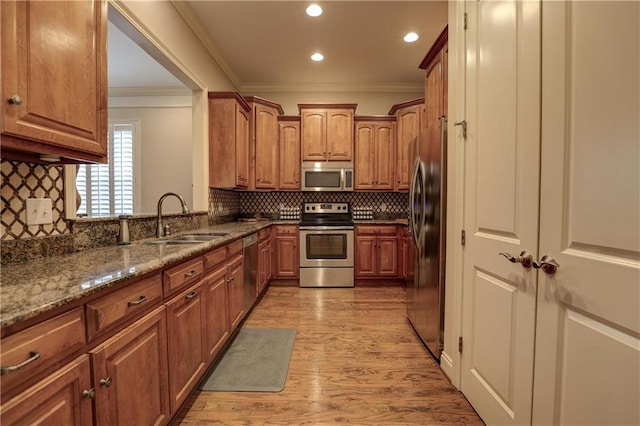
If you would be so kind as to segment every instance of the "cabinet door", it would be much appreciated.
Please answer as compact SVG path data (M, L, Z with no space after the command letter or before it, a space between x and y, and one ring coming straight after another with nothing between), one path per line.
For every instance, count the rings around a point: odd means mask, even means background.
M396 123L397 127L396 164L396 190L405 191L409 189L409 182L414 160L414 151L417 145L420 125L420 113L421 105L416 105L399 110L396 115L397 119Z
M378 237L376 242L377 250L377 275L381 277L398 277L398 241L396 236L390 237Z
M341 109L327 110L326 138L327 159L331 161L351 161L353 157L353 110Z
M285 122L280 122L279 149L279 189L287 189L300 190L300 169L301 165L300 156L300 121L287 121Z
M375 185L376 189L392 190L394 183L394 162L395 140L395 125L391 122L387 123L383 122L376 125L375 130L376 141L375 146L375 172L376 170Z
M164 306L157 309L98 346L90 352L93 369L93 382L96 386L95 413L97 425L134 424L138 425L165 424L170 417L170 409L167 370L166 323L165 310Z
M206 276L203 283L204 303L204 314L203 327L205 334L205 362L213 359L218 353L229 336L229 322L228 307L227 286L226 282L227 276L227 266L223 266Z
M278 123L277 119L278 115L276 109L264 105L256 104L254 107L254 133L255 159L255 188L262 189L277 189L278 166Z
M248 147L249 143L249 119L248 114L241 106L236 104L236 125L235 129L236 133L236 186L246 188L248 185L249 177L249 151Z
M243 256L238 256L230 262L228 266L228 275L227 282L228 288L229 318L230 328L231 330L235 329L243 317L244 311L243 264Z
M301 136L302 160L307 161L322 161L326 160L327 153L326 140L326 112L323 110L316 110L311 109L302 111L302 134Z
M280 236L276 237L276 251L275 255L276 259L276 269L275 273L278 278L285 278L296 279L299 275L299 263L298 240L298 235L293 236Z
M376 237L372 236L356 236L355 253L355 274L357 278L368 278L376 276Z
M354 163L355 169L355 176L354 189L361 190L374 189L375 175L374 125L370 123L358 122L355 127L355 159Z
M171 404L171 412L175 413L204 372L205 368L205 350L203 330L203 307L202 282L199 282L174 298L166 304L167 318L167 336L169 379L169 392Z
M7 426L14 425L40 424L45 425L87 425L92 424L93 411L91 399L83 397L83 391L91 391L91 381L89 359L88 355L83 355L61 368L7 402L0 407L0 423Z
M42 154L49 154L82 160L106 162L107 148L106 46L107 10L105 1L66 1L63 8L59 2L29 2L1 1L2 35L2 78L3 108L2 133L27 139L31 141L2 138L3 150L14 149ZM9 104L7 97L19 100Z

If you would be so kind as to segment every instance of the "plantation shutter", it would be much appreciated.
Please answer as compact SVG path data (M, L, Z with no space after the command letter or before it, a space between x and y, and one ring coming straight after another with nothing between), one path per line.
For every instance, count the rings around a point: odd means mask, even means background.
M82 198L82 202L77 212L78 215L87 215L94 217L116 216L122 214L133 214L134 192L133 147L136 129L135 123L110 123L108 127L109 150L108 155L108 164L83 165L79 166L76 182L76 187Z

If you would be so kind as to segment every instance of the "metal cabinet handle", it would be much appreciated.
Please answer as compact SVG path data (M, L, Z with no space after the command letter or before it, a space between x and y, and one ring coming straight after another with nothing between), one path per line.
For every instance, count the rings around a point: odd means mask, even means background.
M190 292L188 295L185 296L185 300L188 300L192 299L197 296L197 292L195 291Z
M110 387L112 384L112 378L110 377L105 378L107 379L100 379L99 384L104 387Z
M88 390L84 390L82 393L82 397L86 399L94 399L95 397L95 390L96 389L92 388Z
M195 275L197 273L196 270L192 270L189 272L184 274L185 277L191 277Z
M135 306L147 301L147 300L146 296L143 295L139 297L140 298L136 301L129 301L128 304L129 307Z
M548 255L544 255L539 262L533 262L532 266L536 269L542 269L546 274L551 275L555 274L555 273L560 266L554 258Z
M499 255L503 256L512 263L521 263L523 268L530 269L533 264L533 259L530 253L526 251L522 251L518 257L515 257L505 252L499 253Z
M466 120L462 120L462 121L454 123L454 126L462 126L462 129L463 139L467 139L467 124Z
M17 95L14 95L7 99L9 104L20 105L22 104L22 99L21 97Z
M14 366L6 367L0 367L0 375L5 375L16 371L35 361L40 357L40 353L37 351L30 351L28 359Z

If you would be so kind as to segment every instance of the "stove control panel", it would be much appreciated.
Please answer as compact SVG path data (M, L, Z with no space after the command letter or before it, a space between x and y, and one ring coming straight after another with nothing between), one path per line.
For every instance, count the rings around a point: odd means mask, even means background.
M305 214L324 213L323 214L329 213L342 214L346 214L350 213L349 203L304 203L303 206Z

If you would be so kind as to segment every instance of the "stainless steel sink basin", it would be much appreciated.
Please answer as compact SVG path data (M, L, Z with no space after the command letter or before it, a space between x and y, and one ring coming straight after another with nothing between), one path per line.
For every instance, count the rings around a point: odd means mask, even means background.
M154 245L182 245L195 244L205 242L202 240L183 240L172 239L168 240L158 240L146 242L143 244Z
M183 235L165 239L150 241L144 244L163 245L173 245L196 244L201 243L213 240L227 235L227 233L215 232L205 232L201 233L198 233Z
M198 233L194 234L184 235L172 238L172 240L185 241L208 241L219 238L219 237L227 235L226 233Z

